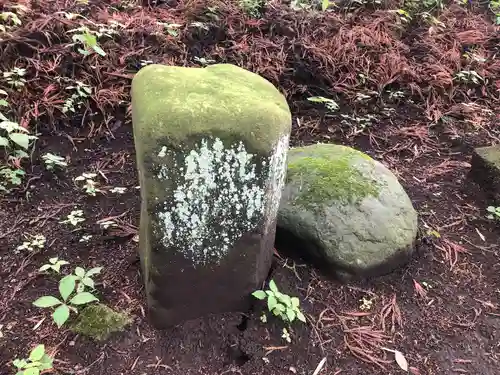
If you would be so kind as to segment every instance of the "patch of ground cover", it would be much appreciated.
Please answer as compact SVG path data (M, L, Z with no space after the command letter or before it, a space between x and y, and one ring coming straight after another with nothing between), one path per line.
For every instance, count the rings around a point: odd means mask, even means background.
M326 373L373 374L398 371L392 355L380 347L401 350L416 373L431 374L462 372L493 374L498 372L499 313L498 224L485 218L487 204L478 188L466 180L472 147L499 141L493 110L498 104L498 36L484 8L447 7L437 18L447 26L441 29L417 19L405 27L393 12L365 10L314 13L291 11L287 4L269 3L261 20L245 17L234 2L181 2L141 8L121 2L90 2L90 6L48 1L30 4L21 25L0 42L2 72L17 66L27 67L27 85L19 92L9 88L9 114L21 124L40 131L32 162L24 164L28 174L21 188L2 199L1 232L0 360L2 373L14 373L10 360L28 355L28 349L42 341L55 356L55 368L62 373L90 373L255 374L312 373L323 356L328 356ZM281 289L300 298L310 322L307 327L294 325L291 345L281 339L283 325L278 322L260 323L260 305L246 315L226 314L193 321L165 332L155 331L144 317L144 300L134 237L138 219L138 195L130 121L127 114L129 82L142 60L183 65L199 65L211 60L234 63L259 73L278 85L287 95L294 114L294 144L327 141L355 145L390 166L402 180L421 217L421 241L418 255L407 268L376 280L345 285L329 281L305 267L296 266L298 278L291 261L279 260L274 277ZM57 290L57 278L38 275L37 269L55 255L79 267L104 266L96 286L99 299L117 311L128 311L135 319L127 329L104 342L96 342L52 325L48 312L30 305L36 298ZM95 26L89 21L58 12L79 13L96 23L106 23L112 18L126 25L118 34L98 41L107 56L83 56L67 44L73 41L67 31L82 25ZM75 186L74 178L88 171L104 173L97 178L103 186L128 188L126 193L87 196ZM92 87L91 98L67 116L60 112L76 79ZM41 254L13 253L25 234L43 233L48 239ZM69 157L69 167L57 173L58 179L43 169L39 156L47 151ZM85 212L84 232L94 235L88 244L78 242L83 232L59 223L76 206ZM331 113L323 105L306 100L313 95L336 100L341 111ZM486 80L477 84L453 79L458 72L474 70ZM116 219L119 227L102 230L96 221L124 214ZM487 61L462 56L470 46ZM192 22L206 22L210 27L188 26ZM399 9L395 1L386 8ZM219 6L214 14L208 7Z

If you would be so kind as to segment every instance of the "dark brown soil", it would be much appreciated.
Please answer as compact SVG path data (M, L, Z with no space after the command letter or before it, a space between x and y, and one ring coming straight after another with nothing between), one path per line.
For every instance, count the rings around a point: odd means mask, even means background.
M258 20L246 17L232 1L157 1L138 9L135 2L91 1L88 6L60 0L23 2L28 8L20 26L0 41L0 69L5 72L15 66L28 68L27 84L20 93L0 84L9 94L9 116L40 133L31 161L22 164L27 174L22 187L1 198L0 227L0 374L15 374L11 360L27 356L31 347L42 342L55 357L56 374L204 374L311 374L324 356L328 363L319 374L402 374L388 348L402 351L414 374L500 374L500 224L484 217L489 203L479 188L467 180L473 147L500 143L499 114L500 78L499 33L485 7L450 5L435 14L446 28L431 27L416 16L410 25L401 25L390 10L402 7L397 1L389 2L381 9L363 8L348 12L344 7L332 13L291 11L288 5L273 0ZM253 310L198 319L166 331L155 330L148 322L135 238L139 216L139 197L129 106L130 80L142 60L189 66L195 66L194 56L237 64L267 77L286 94L294 116L293 145L328 141L355 146L387 165L399 176L419 213L421 231L415 257L406 267L384 277L342 285L309 268L277 256L273 277L282 290L301 299L309 324L293 326L291 345L281 339L283 324L273 320L264 325L259 319L262 307L258 302ZM57 329L47 311L31 306L36 297L57 292L57 278L38 274L37 269L53 255L70 262L72 267L104 266L96 287L102 303L134 315L133 325L104 342L96 342L63 329ZM67 19L56 11L80 13L101 24L112 18L127 26L119 35L101 42L107 57L83 57L65 44L72 42L66 31L91 21ZM93 97L73 116L62 115L61 108L67 96L59 76L79 80L93 87ZM86 196L74 186L73 178L87 171L100 172L101 185L127 187L127 193ZM35 254L13 252L27 234L44 234L48 240L44 251ZM39 156L47 151L68 157L70 167L55 174L44 170ZM341 104L341 111L332 115L306 99L314 94L334 98ZM211 25L208 30L182 26L177 37L164 33L156 21L186 25L197 20ZM84 210L86 221L81 232L59 222L76 207ZM452 79L460 70L476 70L486 81L478 85L461 83ZM343 122L341 114L359 117L374 113L378 118L364 128ZM102 231L96 221L115 216L119 227ZM487 59L483 62L471 61L462 54L470 49ZM371 100L360 102L356 94L380 93ZM78 242L83 233L94 235L88 244ZM373 301L370 309L363 311L361 299ZM401 90L404 98L390 98L390 94ZM216 16L207 11L209 6L219 6ZM6 11L14 1L0 6Z

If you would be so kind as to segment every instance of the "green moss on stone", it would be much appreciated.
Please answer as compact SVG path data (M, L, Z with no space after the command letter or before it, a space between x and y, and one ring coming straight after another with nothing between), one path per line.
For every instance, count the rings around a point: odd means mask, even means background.
M296 199L296 203L306 206L312 206L333 200L345 201L351 203L359 203L365 196L379 196L380 187L377 181L366 175L356 168L356 160L363 159L370 163L374 162L368 155L348 147L333 145L318 144L300 148L294 148L289 151L287 178L288 182L292 181L301 185L301 192Z
M242 140L257 152L267 154L282 135L288 133L291 125L291 115L285 98L271 83L258 75L230 64L218 64L203 68L198 68L157 65L150 65L140 70L133 79L132 88L132 105L134 136L140 138L140 142L135 141L140 153L147 143L153 150L157 148L155 144L160 139L167 139L170 145L181 145L191 140L192 136L198 138L224 132L223 140Z
M72 328L72 331L79 333L97 340L106 340L112 332L123 331L124 327L131 323L132 319L128 314L114 311L114 310L103 304L94 304L86 307L80 312L77 319Z

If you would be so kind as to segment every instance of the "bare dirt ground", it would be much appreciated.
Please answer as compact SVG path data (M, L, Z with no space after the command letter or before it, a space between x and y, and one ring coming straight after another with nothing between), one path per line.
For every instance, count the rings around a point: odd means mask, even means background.
M26 356L33 346L42 342L55 357L54 374L204 374L311 374L324 356L328 362L320 374L402 374L389 349L402 351L413 374L500 374L500 224L486 218L487 197L467 177L473 147L500 143L500 30L486 4L455 4L416 10L406 23L395 10L404 8L402 2L390 1L356 8L340 7L331 11L293 10L288 2L272 1L258 9L261 17L248 17L234 1L91 1L85 5L71 0L3 2L0 11L18 11L21 23L2 34L0 42L0 71L26 68L26 83L18 92L2 81L0 87L8 92L8 115L39 136L30 159L21 163L27 174L22 185L1 197L0 232L0 374L15 374L11 360ZM198 66L214 62L232 63L258 73L273 82L287 97L294 116L292 145L327 142L356 146L392 169L402 181L419 213L421 230L415 256L409 265L385 277L344 285L323 277L310 268L277 255L274 278L282 290L301 299L309 324L293 326L291 344L280 338L283 326L279 321L260 322L260 303L252 311L214 316L193 321L167 331L156 331L145 318L145 301L135 238L139 216L139 195L129 107L130 78L146 62ZM104 342L96 342L54 325L47 311L32 306L34 299L57 290L57 279L39 274L37 269L53 255L70 262L72 267L104 267L96 287L100 300L117 310L130 312L134 323ZM106 56L94 53L84 57L73 44L71 30L84 26L104 33L97 39ZM84 195L72 179L88 171L98 172L100 187L127 187L126 194ZM61 111L76 80L91 87L92 93L74 113ZM38 253L14 252L28 234L45 234L46 248ZM70 166L57 173L47 172L39 156L49 151L66 157ZM74 208L83 209L86 220L79 231L60 223ZM334 99L341 106L335 113L307 100L311 95ZM111 217L118 226L103 230L97 222ZM84 233L93 235L89 243L78 242Z

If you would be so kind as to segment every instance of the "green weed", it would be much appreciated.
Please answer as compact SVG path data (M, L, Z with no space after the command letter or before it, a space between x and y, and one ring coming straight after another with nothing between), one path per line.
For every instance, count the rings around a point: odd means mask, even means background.
M39 272L45 272L49 270L51 270L59 274L61 266L70 264L68 262L64 260L59 260L59 258L55 257L49 259L49 263L44 265L40 267Z
M42 156L42 160L44 161L46 169L51 171L59 168L60 169L67 167L67 163L63 157L51 153L47 153L43 155Z
M38 345L31 351L28 359L14 359L13 364L18 370L17 375L38 375L47 370L52 369L53 361L52 357L45 353L45 346L42 344Z
M34 301L33 305L40 308L55 308L52 314L53 320L59 328L67 321L70 315L70 312L78 313L78 307L87 304L98 301L98 300L92 293L83 291L74 293L77 281L77 277L74 275L67 275L60 280L59 285L59 289L60 299L50 295L41 297ZM70 297L74 292L73 297Z
M305 323L306 321L305 317L300 309L300 300L296 297L291 297L279 291L274 281L272 279L269 283L269 290L259 290L252 293L251 295L260 300L267 300L267 305L269 312L272 312L276 316L280 318L285 322L291 323L296 319L297 319Z

